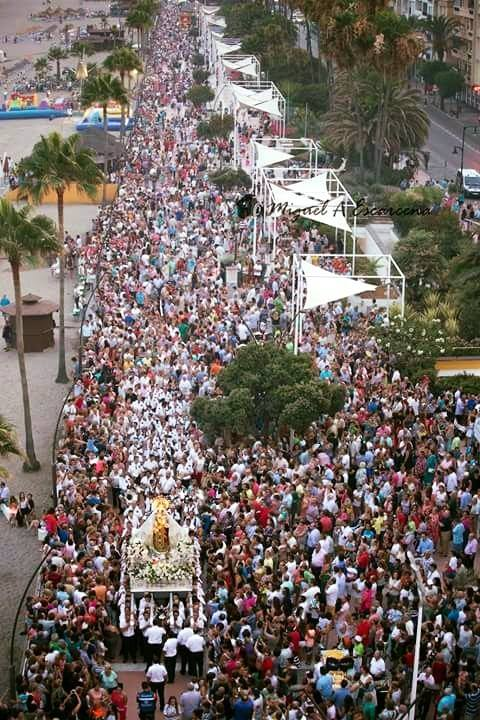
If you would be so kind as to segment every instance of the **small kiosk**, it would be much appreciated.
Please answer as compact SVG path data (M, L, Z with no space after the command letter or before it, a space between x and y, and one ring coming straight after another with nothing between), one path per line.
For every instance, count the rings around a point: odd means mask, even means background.
M55 323L52 314L58 310L58 304L43 299L39 296L32 294L28 294L22 297L22 306L24 349L26 353L33 352L40 352L50 347L54 347L54 333ZM2 309L2 312L9 316L12 329L12 345L16 348L16 325L15 321L16 309L16 304L9 304Z

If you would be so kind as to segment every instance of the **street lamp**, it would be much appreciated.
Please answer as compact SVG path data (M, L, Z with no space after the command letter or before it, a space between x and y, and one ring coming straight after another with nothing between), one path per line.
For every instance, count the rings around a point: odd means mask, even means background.
M464 156L465 140L465 134L468 129L472 129L474 134L477 134L479 127L476 125L464 125L462 132L462 141L460 146L456 145L453 149L453 154L457 154L459 150L461 154L460 181L463 183Z
M411 551L408 551L407 556L416 579L418 596L419 597L418 608L418 616L416 632L414 659L410 700L410 705L409 720L415 720L416 712L416 706L420 652L422 630L423 612L425 597L425 585L416 561Z

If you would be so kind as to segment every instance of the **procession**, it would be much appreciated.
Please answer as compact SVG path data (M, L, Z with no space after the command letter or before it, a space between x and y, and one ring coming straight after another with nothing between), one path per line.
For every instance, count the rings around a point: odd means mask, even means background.
M177 3L163 2L156 19L118 179L119 191L111 206L101 207L87 238L74 241L76 260L96 283L81 324L81 348L71 393L63 409L55 458L55 502L43 511L24 495L26 524L37 528L44 558L39 585L26 596L24 664L15 679L15 697L0 703L0 719L60 720L181 718L185 720L411 720L418 718L473 720L480 715L480 597L477 548L480 531L480 396L461 389L434 394L427 381L410 379L396 368L369 328L388 323L387 310L378 303L336 300L303 312L298 336L292 270L295 256L316 257L314 265L345 279L352 272L352 261L335 242L315 229L299 230L292 217L279 218L276 252L263 265L253 257L240 285L227 284L221 257L249 249L253 217L239 222L242 192L220 189L209 176L237 154L247 171L251 142L266 140L275 129L265 112L244 112L244 126L236 142L196 137L204 112L187 99L199 40L183 27ZM303 432L272 436L261 432L234 443L219 434L213 442L190 411L196 398L219 398L218 377L247 347L267 343L309 356L312 373L330 386L341 386L344 400L337 413L320 417ZM142 673L135 693L125 691L128 672ZM11 495L3 482L0 501L8 507Z

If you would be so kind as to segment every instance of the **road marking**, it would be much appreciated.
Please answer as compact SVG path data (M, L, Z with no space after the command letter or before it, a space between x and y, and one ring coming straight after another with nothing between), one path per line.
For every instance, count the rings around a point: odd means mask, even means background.
M445 128L440 124L430 118L430 124L435 126L445 133L449 135L461 144L461 138L453 132ZM480 154L480 147L475 147L465 143L463 147Z

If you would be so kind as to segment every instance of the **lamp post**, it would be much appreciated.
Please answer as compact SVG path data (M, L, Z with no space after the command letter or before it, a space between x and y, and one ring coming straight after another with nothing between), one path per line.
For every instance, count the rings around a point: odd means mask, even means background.
M463 185L464 154L465 144L465 135L467 130L472 129L476 135L479 129L477 125L464 125L462 131L462 141L460 146L456 145L453 149L453 154L457 154L460 149L461 156L460 177L460 181Z
M419 601L418 606L418 616L416 632L414 659L410 700L410 705L409 720L415 720L416 714L416 706L420 652L422 630L423 612L425 597L425 586L419 568L413 555L410 550L407 555L409 561L416 578Z

